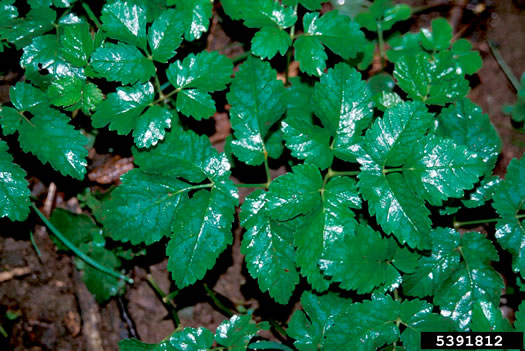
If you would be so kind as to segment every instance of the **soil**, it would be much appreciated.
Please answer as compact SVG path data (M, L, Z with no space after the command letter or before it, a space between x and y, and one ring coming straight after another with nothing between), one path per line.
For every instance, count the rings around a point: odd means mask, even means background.
M74 266L73 258L67 254L59 253L43 227L30 228L27 223L12 223L0 220L0 271L21 274L0 283L0 323L8 334L8 338L0 337L0 350L83 350L110 351L118 349L117 344L120 339L135 336L146 342L158 342L173 332L174 326L165 307L146 279L147 275L151 275L163 291L168 292L174 289L166 269L167 259L147 260L130 269L130 275L135 281L121 298L99 306L87 290ZM405 1L415 7L427 7L414 18L412 30L429 25L431 19L438 16L447 17L461 35L470 40L483 57L483 67L471 81L473 88L469 97L489 115L503 141L503 151L494 172L502 177L510 160L524 153L525 135L513 128L509 117L501 114L501 106L515 102L516 93L491 54L486 39L493 40L516 76L525 71L525 28L523 1L458 1L456 6L447 1ZM286 323L293 310L298 308L299 292L295 294L287 307L275 304L267 295L260 292L255 281L247 273L240 250L241 230L236 220L234 224L235 242L220 257L216 267L206 275L205 283L219 293L218 297L227 307L253 309L257 319L271 316L278 323ZM226 317L213 303L201 282L180 292L176 299L182 325L194 327L203 326L214 330ZM79 212L78 201L65 179L51 179L49 175L30 179L33 195L45 202L44 213L55 207L66 207ZM207 47L233 57L243 52L248 41L233 28L222 28L221 10L216 7L207 41ZM100 184L114 184L120 175L131 167L130 154L92 154L89 179ZM217 126L209 134L216 148L222 151L225 139L230 130L225 107L213 117ZM18 77L16 72L3 77L4 85L0 86L0 102L8 101L8 87ZM41 253L39 258L30 240L29 231L34 232L34 240ZM272 339L280 339L276 332L268 332L265 336ZM57 174L43 167L38 174ZM283 173L284 167L272 171L274 177ZM11 321L5 317L8 311L16 316ZM252 190L241 189L241 199ZM27 165L35 160L28 158ZM478 11L475 15L470 9Z

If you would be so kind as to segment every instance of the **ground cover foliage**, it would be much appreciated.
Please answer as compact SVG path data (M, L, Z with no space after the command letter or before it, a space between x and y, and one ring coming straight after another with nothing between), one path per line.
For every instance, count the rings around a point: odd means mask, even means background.
M410 18L411 7L378 0L353 18L335 11L324 11L320 0L217 0L227 17L254 31L248 54L233 60L216 52L200 51L198 43L207 33L214 3L207 0L173 0L163 1L117 0L104 2L99 15L79 0L31 0L22 8L13 0L1 0L0 5L0 49L22 49L20 64L26 76L10 88L11 103L1 106L0 175L0 216L16 221L27 221L32 204L26 170L15 163L9 150L19 148L61 174L81 182L86 174L88 151L101 128L133 138L134 168L122 176L120 185L106 193L83 193L84 215L56 209L50 218L59 250L74 250L85 281L100 303L122 292L127 282L120 271L123 262L147 254L147 246L164 241L169 270L176 287L181 290L203 279L233 239L232 230L236 207L240 207L239 223L245 228L241 248L249 274L258 281L259 287L279 304L287 304L302 279L309 286L301 295L302 309L293 313L285 332L289 344L256 338L258 331L271 328L266 321L255 323L251 311L226 319L214 333L206 328L180 327L160 344L147 344L131 339L120 342L120 350L243 350L248 349L307 350L419 350L421 331L500 331L525 330L525 306L519 306L514 323L502 317L499 307L503 279L494 266L502 254L512 256L513 283L520 286L525 274L525 160L511 160L504 180L492 174L502 145L487 115L468 99L469 79L481 66L481 58L466 39L453 40L452 29L445 19L437 19L418 33L397 33L395 25ZM196 126L216 113L219 93L227 99L232 132L220 154ZM453 218L480 208L492 209L495 233L459 232L459 228L485 221L460 222ZM243 164L255 167L267 181L255 184L234 183L231 170ZM279 56L299 62L300 76L279 81L272 59ZM287 158L287 173L272 179L268 162ZM382 70L368 74L377 46ZM238 190L242 187L253 189L240 206ZM91 123L87 126L75 122L84 115ZM79 255L78 251L101 265L94 265ZM519 103L512 112L519 119Z

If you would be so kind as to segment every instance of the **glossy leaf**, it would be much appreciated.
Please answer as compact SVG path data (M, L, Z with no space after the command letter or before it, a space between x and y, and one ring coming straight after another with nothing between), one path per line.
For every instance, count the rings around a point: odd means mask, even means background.
M282 0L283 4L292 6L296 6L299 3L307 9L311 11L321 9L321 3L324 1L320 0Z
M104 5L101 16L102 28L110 38L116 39L142 48L146 48L146 10L140 1L134 0L117 0Z
M62 57L76 67L83 67L88 64L90 55L92 54L95 48L95 43L89 31L89 26L86 24L74 24L72 25L66 26L63 34L60 39L62 47L59 52Z
M267 194L259 189L246 198L241 210L241 225L247 229L243 237L241 245L241 253L245 255L245 259L250 275L258 280L261 291L269 291L270 295L278 302L283 304L287 303L300 279L295 267L295 250L293 244L293 229L287 224L270 219L266 212Z
M432 57L428 54L422 52L418 54L404 56L396 62L394 76L398 82L399 87L405 91L411 99L425 102L426 104L441 105L451 102L455 102L465 97L469 90L468 82L464 77L465 72L460 68L457 68L451 52L444 51L436 54Z
M266 149L265 140L272 125L278 121L284 112L286 106L284 100L285 90L281 81L276 80L276 73L271 67L269 63L250 57L246 62L242 64L233 81L227 96L228 101L231 106L230 115L234 138L232 142L232 149L235 156L241 161L251 165L258 165L264 162Z
M478 51L472 51L472 44L466 39L459 39L453 43L451 50L458 66L467 74L471 75L477 72L482 66L482 59Z
M5 9L2 8L2 11L8 11L9 15L5 22L0 25L0 38L5 39L9 42L14 44L18 50L20 49L29 44L30 44L33 39L45 33L53 28L53 24L56 19L56 12L48 7L44 7L36 9L31 9L24 18L15 17L16 12L10 5Z
M360 13L356 18L356 21L363 27L371 31L377 32L380 29L384 31L390 30L395 23L408 19L411 14L411 7L405 4L401 4L393 5L390 0L377 0L373 2L368 11Z
M513 256L513 267L515 272L519 272L523 278L525 275L525 217L522 212L525 208L525 187L523 183L525 179L525 160L522 156L521 160L513 159L509 164L504 181L497 186L493 196L494 201L493 206L496 211L501 218L497 223L495 235L500 245L505 249L510 251Z
M81 109L83 113L89 115L90 111L94 111L103 99L102 93L96 85L75 77L70 77L68 78L62 78L52 82L50 87L48 89L48 94L51 99L51 104L67 108L69 110Z
M322 76L320 82L316 84L313 97L313 104L316 114L320 119L323 124L330 132L333 139L332 148L336 156L344 160L353 161L355 158L351 150L351 146L357 143L361 135L363 130L370 122L372 118L372 111L371 95L365 82L361 80L361 76L356 70L345 64L342 63L337 65Z
M183 19L184 31L184 36L187 41L192 41L198 39L208 30L210 18L212 17L213 2L209 0L168 0L168 6L175 5L177 11L181 13Z
M244 0L239 3L241 16L244 20L244 25L250 28L271 27L277 27L280 29L291 27L297 21L297 17L292 7L288 7L281 5L278 1L270 0L252 0L248 1Z
M7 217L13 221L21 221L26 219L29 213L30 199L29 201L30 192L28 188L30 184L24 179L27 175L25 171L19 166L13 162L13 158L8 152L8 147L6 141L0 140L0 218Z
M256 335L259 330L268 330L269 326L267 322L256 324L252 319L251 314L245 315L235 315L228 320L222 322L217 328L215 338L218 343L228 348L228 350L237 351L242 351L246 349L251 339Z
M320 18L318 13L308 13L304 16L303 21L305 35L298 37L294 44L295 52L295 58L300 64L300 70L310 75L321 76L326 67L327 54L325 52L323 45L329 48L331 51L345 59L356 57L357 54L365 43L364 34L361 32L357 23L353 22L347 17L339 14L335 11L329 11Z
M182 41L182 36L184 31L183 20L180 13L173 9L169 9L162 12L158 18L152 24L148 32L148 42L152 52L152 56L154 60L165 63L174 56Z
M446 19L442 18L437 18L432 21L431 25L432 31L428 30L427 28L423 28L420 33L421 44L426 50L433 51L439 51L443 50L448 49L453 36L452 27L448 23Z
M180 350L207 351L211 347L214 341L213 334L207 329L202 327L196 328L187 327L182 330L177 331L158 344L147 344L135 339L124 339L119 342L119 351L165 351Z
M122 43L115 44L111 43L106 43L103 48L99 48L91 55L91 64L96 73L102 77L110 81L117 81L123 84L133 84L139 82L143 83L149 80L155 73L155 67L152 61L145 57L140 50L133 46Z
M287 32L276 27L264 27L259 31L257 32L252 40L252 45L251 49L254 55L264 58L271 59L278 53L282 56L284 56L292 44L292 40Z

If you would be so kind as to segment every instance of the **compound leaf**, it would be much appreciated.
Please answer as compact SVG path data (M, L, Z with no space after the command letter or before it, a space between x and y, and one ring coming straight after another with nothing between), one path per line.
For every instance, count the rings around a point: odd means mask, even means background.
M140 1L134 0L117 0L104 5L100 19L102 22L102 29L107 33L108 37L122 41L126 43L134 45L144 49L146 48L146 9Z
M365 38L357 23L351 21L349 17L340 14L336 11L329 11L319 18L319 13L314 12L306 14L303 19L305 34L297 39L294 44L295 50L295 58L300 64L300 70L310 75L321 76L326 67L326 62L327 56L324 50L323 45L327 47L336 54L345 59L356 57L357 54L365 44Z
M84 80L76 77L65 77L52 82L48 89L48 94L51 104L56 106L60 106L72 111L78 109L82 109L83 113L88 115L96 109L97 105L101 103L103 99L103 95L100 89L93 83L88 83Z
M0 139L0 218L7 216L11 221L20 221L24 220L28 217L30 202L29 198L30 194L29 188L29 183L25 180L26 172L19 166L13 162L13 158L8 152L8 144L4 141Z
M110 81L117 81L126 84L133 84L137 82L143 83L149 80L155 73L155 67L152 61L147 58L134 46L122 43L115 44L111 43L107 43L102 47L97 49L91 56L91 64L95 72L102 77Z
M496 237L501 246L511 252L513 256L513 267L515 272L520 272L521 276L525 278L525 216L521 213L525 208L525 188L524 184L525 176L525 158L522 157L520 160L514 159L509 163L504 181L498 185L493 195L494 200L493 207L501 218L497 223L496 228Z
M247 196L241 210L241 225L247 229L243 237L241 245L241 251L244 255L248 270L251 276L257 279L261 290L266 291L279 303L286 304L291 296L294 289L300 278L295 267L295 250L293 244L293 229L285 222L280 222L270 219L265 212L266 197L268 193L258 190Z
M227 97L228 101L231 105L230 116L235 138L232 142L233 153L238 159L250 165L259 165L264 161L266 152L265 139L272 125L280 119L286 107L284 99L285 91L282 82L276 79L276 72L271 67L269 63L250 57L246 62L242 64L233 81Z

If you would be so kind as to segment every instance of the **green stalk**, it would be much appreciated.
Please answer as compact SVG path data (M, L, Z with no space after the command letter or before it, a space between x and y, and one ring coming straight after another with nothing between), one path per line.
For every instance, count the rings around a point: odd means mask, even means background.
M30 233L30 240L33 247L39 258L41 258L41 252L38 247L34 239L34 236L32 230Z
M268 154L266 150L264 152L264 163L265 171L267 179L267 183L265 184L265 188L269 188L270 185L272 181L270 170L268 162Z
M385 56L384 39L382 26L380 22L378 21L375 23L377 24L377 28L379 45L379 50L381 61L381 69L383 70L385 66Z
M498 218L493 218L491 219L484 219L468 221L461 222L457 221L454 221L453 225L456 229L461 227L466 226L478 224L482 224L496 222L500 219Z
M286 86L290 85L289 78L289 68L291 61L292 52L293 48L293 44L287 51L286 56L286 61L287 59L285 70L285 84ZM295 38L295 23L290 29L290 37L292 41L292 43ZM298 5L297 4L294 8L294 14L297 14Z
M40 218L56 237L67 247L72 251L80 258L87 263L100 271L116 278L121 279L125 281L130 284L134 284L134 280L120 273L114 271L100 264L84 253L79 249L56 228L42 213L32 202L31 204L32 208Z
M96 26L98 30L102 25L87 3L83 1L82 5L88 16Z
M494 41L489 40L487 41L491 51L499 66L513 86L516 91L520 91L520 85L519 81L503 58L500 52L495 45Z
M234 184L239 188L265 188L269 185L265 183L258 183L256 184Z
M174 323L176 328L180 325L180 320L177 313L175 306L170 302L168 302L166 294L164 292L158 285L155 281L151 274L147 274L147 280L153 289L159 297L160 297L163 304L170 314L171 317Z
M205 282L203 286L206 291L208 295L212 300L215 306L223 313L228 317L232 317L234 314L231 310L224 305L217 297L215 293L212 289L211 290Z

